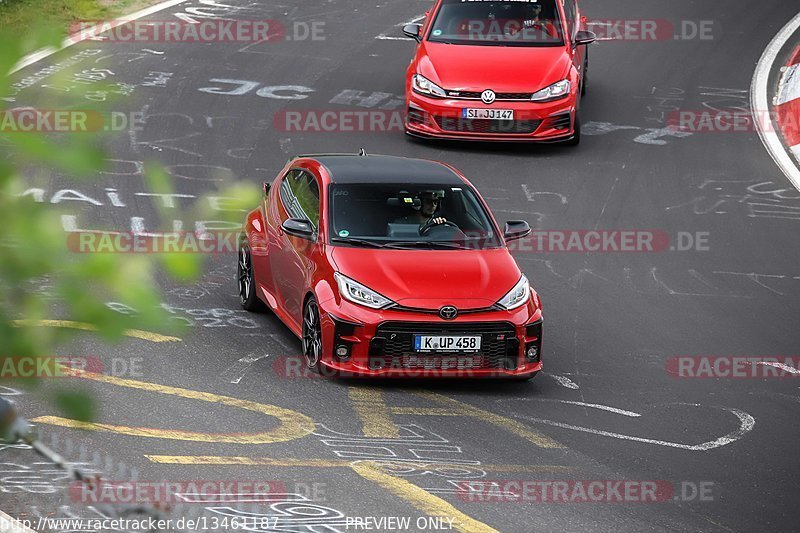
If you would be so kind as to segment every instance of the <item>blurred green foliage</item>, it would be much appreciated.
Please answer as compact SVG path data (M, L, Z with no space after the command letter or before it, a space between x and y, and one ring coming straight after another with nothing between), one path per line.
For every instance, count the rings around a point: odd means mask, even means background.
M119 341L126 329L140 329L175 334L176 323L162 307L156 277L159 267L180 281L188 281L202 273L202 261L198 254L162 254L74 253L69 250L61 221L61 206L36 201L29 195L22 195L32 180L53 184L57 179L96 180L110 155L104 151L106 133L72 133L8 132L0 129L0 356L51 356L74 335L86 336L92 334L71 329L38 327L36 321L54 318L88 324L104 341ZM56 45L65 37L62 33L43 27L39 30L21 33L0 31L0 114L12 106L29 105L49 109L86 109L86 99L81 99L79 90L48 96L45 102L6 102L1 97L8 95L14 75L8 74L23 56L32 49ZM91 399L72 388L51 393L64 414L86 420L94 412ZM143 190L167 194L172 191L170 179L157 163L147 163ZM232 197L243 209L256 205L259 188L234 183L229 190L213 191L214 195ZM139 311L133 315L124 315L111 310L105 304L110 301L119 302ZM215 214L215 218L242 221L242 212L230 211ZM194 209L194 216L202 216L209 203L200 199ZM168 213L161 207L161 221L177 218L173 209ZM125 232L129 228L106 228Z
M80 20L93 20L113 18L125 12L129 12L154 3L158 0L0 0L0 33L8 31L15 31L19 34L23 33L20 29L44 25L66 31L73 22ZM34 50L30 47L28 51Z

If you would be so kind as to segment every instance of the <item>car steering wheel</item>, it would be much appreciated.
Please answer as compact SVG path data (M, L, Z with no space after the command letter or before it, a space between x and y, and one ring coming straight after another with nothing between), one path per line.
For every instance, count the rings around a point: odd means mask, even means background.
M440 224L437 224L431 219L420 228L419 232L421 236L426 236L429 231L434 227L441 226L449 226L454 228L460 230L458 225L450 221L446 221Z

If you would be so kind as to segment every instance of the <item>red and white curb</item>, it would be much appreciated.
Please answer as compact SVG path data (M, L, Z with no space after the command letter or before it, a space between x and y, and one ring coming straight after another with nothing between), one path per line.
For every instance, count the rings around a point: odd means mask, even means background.
M783 68L777 95L773 99L777 118L784 141L786 145L800 163L800 45L798 45L787 63Z
M751 85L751 109L754 117L760 116L766 110L774 110L770 103L781 101L781 107L786 106L782 111L786 113L799 111L796 100L800 94L800 67L786 68L783 78L783 85L777 95L769 84L770 75L774 70L778 57L792 39L797 39L796 35L800 27L800 13L787 23L769 44L763 53L757 65ZM797 144L787 144L789 140L784 141L783 133L780 128L764 127L760 120L755 120L759 135L768 152L778 166L795 187L800 191L800 148L796 148ZM800 117L796 115L783 124L790 125L797 122ZM781 95L783 100L776 100ZM795 147L794 151L789 147Z

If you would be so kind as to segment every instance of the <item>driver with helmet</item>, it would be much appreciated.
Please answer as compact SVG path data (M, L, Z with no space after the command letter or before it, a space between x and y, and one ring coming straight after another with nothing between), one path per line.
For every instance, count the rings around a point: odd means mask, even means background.
M441 216L435 217L434 216L439 207L441 200L440 191L427 190L418 192L415 198L419 200L419 207L416 206L417 202L414 202L414 211L408 215L395 220L395 223L406 224L418 224L421 226L428 224L437 225L446 223L447 219Z

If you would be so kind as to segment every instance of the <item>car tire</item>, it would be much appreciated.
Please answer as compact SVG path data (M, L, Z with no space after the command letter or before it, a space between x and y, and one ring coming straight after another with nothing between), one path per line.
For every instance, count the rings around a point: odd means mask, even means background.
M577 146L580 144L581 136L581 123L579 115L576 110L575 118L575 122L574 133L573 137L564 142L568 146Z
M303 308L302 335L302 349L307 368L316 372L320 371L320 362L322 354L322 336L319 306L312 295L306 302Z
M252 256L249 244L245 238L240 243L239 247L237 273L237 279L240 303L243 309L252 312L261 312L266 309L266 305L260 300L256 294L256 286L252 261Z

